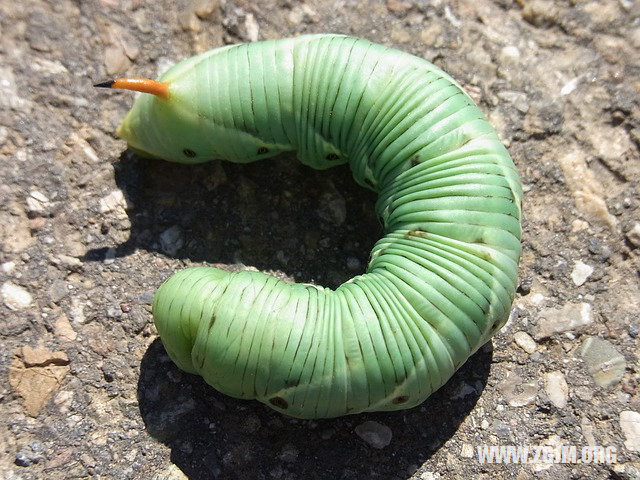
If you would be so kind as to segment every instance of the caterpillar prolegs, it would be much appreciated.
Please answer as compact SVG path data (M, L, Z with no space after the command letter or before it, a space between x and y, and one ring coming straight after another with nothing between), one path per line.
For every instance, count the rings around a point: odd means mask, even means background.
M300 418L332 417L366 411L395 410L417 406L439 387L506 322L515 292L520 251L521 185L513 162L479 108L452 78L426 60L364 40L338 35L313 35L223 47L188 59L174 66L158 80L120 79L100 85L127 88L152 93L139 96L117 132L134 150L151 157L190 164L219 159L245 163L296 150L300 161L318 170L348 162L356 182L379 193L375 208L384 225L385 236L374 246L367 271L332 290L315 285L287 283L262 273L245 271L233 273L210 267L187 268L168 279L157 291L153 304L154 321L169 356L182 370L202 376L208 384L230 396L258 400L281 412Z

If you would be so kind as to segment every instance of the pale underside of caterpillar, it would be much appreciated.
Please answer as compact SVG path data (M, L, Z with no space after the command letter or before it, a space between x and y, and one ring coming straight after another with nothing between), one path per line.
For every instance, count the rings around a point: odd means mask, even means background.
M333 417L367 411L394 410L417 406L439 387L506 322L515 292L520 251L521 185L513 162L479 108L447 74L423 59L360 39L337 35L311 35L302 37L223 47L188 59L176 65L145 91L156 94L140 96L117 132L133 149L146 155L183 163L198 163L215 159L249 162L296 150L301 163L320 169L348 162L356 182L379 193L375 208L386 233L373 249L367 271L333 290L310 284L289 284L265 274L247 271L232 273L209 267L188 268L174 275L159 288L153 303L154 321L169 356L182 370L202 376L206 382L227 395L260 401L281 412L300 418Z

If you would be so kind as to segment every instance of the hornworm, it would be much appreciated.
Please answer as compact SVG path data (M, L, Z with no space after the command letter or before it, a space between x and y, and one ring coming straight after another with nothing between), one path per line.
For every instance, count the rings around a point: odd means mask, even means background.
M334 417L357 412L405 409L419 404L449 379L457 369L507 321L515 291L520 253L522 187L512 160L479 108L450 76L423 59L361 39L326 34L223 47L179 62L158 80L118 79L98 86L132 89L152 94L139 96L117 132L133 150L154 158L189 164L219 159L245 163L296 150L300 162L319 170L348 162L356 182L379 193L375 208L384 225L385 236L374 245L367 271L332 290L315 285L286 283L266 274L247 271L232 273L209 267L190 268L173 275L158 289L153 302L153 319L168 354L182 370L201 375L209 385L232 397L254 398L285 414L302 418Z

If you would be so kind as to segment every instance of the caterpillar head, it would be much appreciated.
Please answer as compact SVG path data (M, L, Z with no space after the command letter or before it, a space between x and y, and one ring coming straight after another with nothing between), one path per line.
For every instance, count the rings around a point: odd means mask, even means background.
M189 100L183 93L188 90L172 83L140 78L121 78L95 85L99 87L119 88L144 92L135 101L133 106L116 132L119 137L127 141L130 149L144 157L158 158L174 162L191 164L209 161L216 157L210 143L211 139L204 132L206 127Z

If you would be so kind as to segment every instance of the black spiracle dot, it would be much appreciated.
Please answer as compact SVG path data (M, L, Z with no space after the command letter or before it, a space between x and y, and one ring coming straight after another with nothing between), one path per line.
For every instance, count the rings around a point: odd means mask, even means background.
M409 396L407 395L402 395L395 397L392 401L392 403L397 405L406 403L409 399Z
M191 149L187 148L184 148L183 151L182 151L185 156L189 158L193 158L196 157L196 152Z
M262 155L268 153L268 148L264 147L259 147L257 151L258 156L259 155Z
M276 407L282 409L287 409L288 407L288 403L284 398L277 396L270 399L269 398L269 403L270 403Z
M329 161L334 161L339 160L339 156L337 154L333 153L328 153L325 158Z

